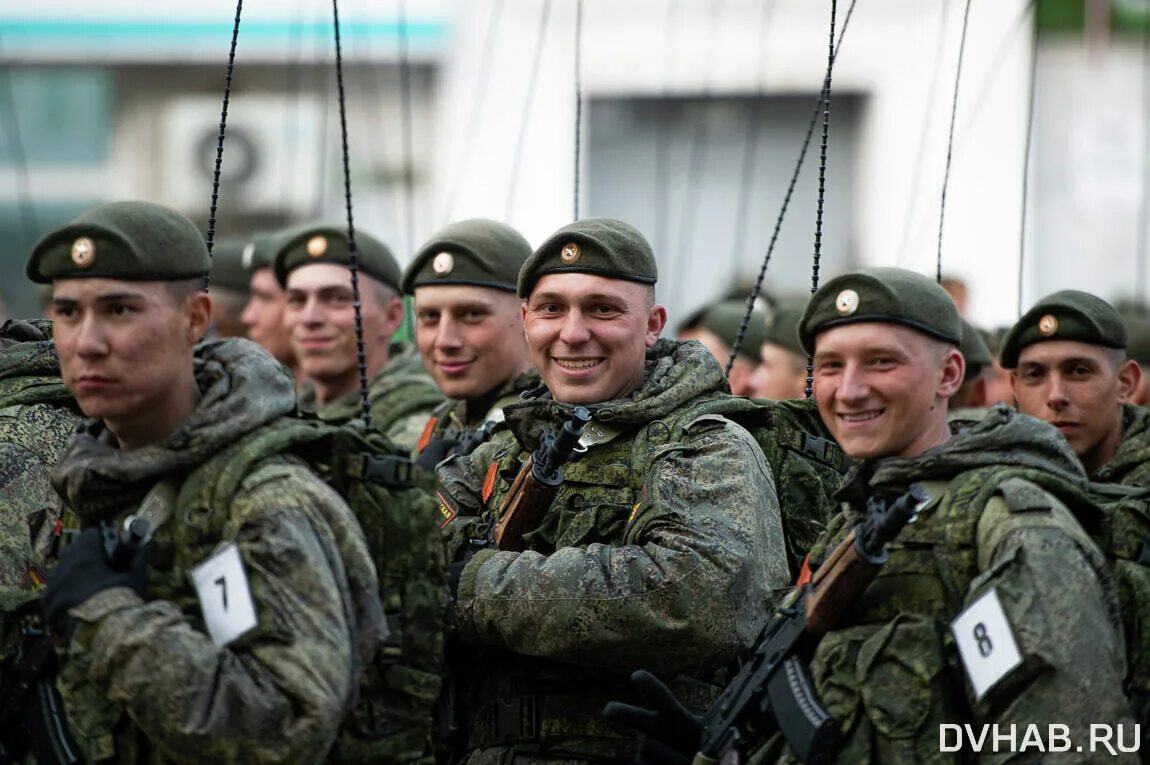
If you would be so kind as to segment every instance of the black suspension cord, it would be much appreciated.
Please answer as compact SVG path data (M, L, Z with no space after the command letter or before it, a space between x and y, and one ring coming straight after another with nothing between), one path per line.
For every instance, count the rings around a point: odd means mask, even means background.
M443 207L444 218L448 221L453 220L453 213L464 174L462 168L471 155L474 138L477 133L481 114L481 108L486 99L496 36L506 0L493 0L492 8L485 33L480 60L477 68L478 74L467 121L465 125L464 137L455 162L448 166L455 168L456 177L451 185Z
M959 89L968 25L971 0L966 0L959 49L952 103L946 158L939 213L939 223L936 266L936 280L941 282L942 276L942 251L946 200L952 159L955 125L956 121Z
M17 109L11 74L11 67L5 66L3 70L4 82L3 92L4 104L3 112L5 123L4 131L8 139L9 155L16 170L18 199L21 215L22 226L28 239L33 242L39 235L40 231L37 219L31 186L31 178L28 167L27 157L19 121L19 114Z
M747 305L734 346L735 354L741 345L751 318L755 302L760 294L767 269L777 243L786 214L798 179L801 173L819 116L822 112L826 93L825 89L820 91L805 134L796 163L793 169L781 207L777 217L768 247L751 293L748 297ZM851 0L831 58L832 67L840 49L855 8L857 0Z
M206 237L206 247L211 258L214 242L219 190L226 129L226 124L234 67L235 56L242 11L243 0L237 0L224 86L213 176L212 190ZM210 281L210 273L204 277L204 289L208 288Z
M505 220L510 220L516 196L526 134L535 94L538 73L545 42L552 2L551 0L544 0L541 9L537 39L529 77L525 103L511 168L511 174L505 212Z
M829 125L830 105L832 94L832 74L836 51L835 40L835 19L837 7L837 0L831 0L831 16L828 46L828 61L822 93L823 120L818 177L818 189L816 213L816 222L812 263L811 295L817 292L819 284L819 270L821 255L822 225L825 191L826 160L829 137ZM805 396L809 399L813 394L813 357L808 357Z
M1034 13L1028 93L1028 104L1022 180L1022 191L1019 248L1019 257L1017 291L1017 315L1021 316L1023 311L1023 297L1029 181L1029 169L1033 132L1037 75L1038 43L1038 19L1041 0L1034 2ZM1146 105L1144 93L1144 109Z
M583 18L583 0L576 0L576 14L574 36L574 79L575 101L574 156L574 183L573 220L578 220L580 216L581 139L582 115L581 51L581 46Z
M401 101L403 167L406 252L414 254L416 242L415 221L413 127L413 114L407 9L406 0L397 0L397 15L399 26L400 85ZM366 390L364 394L366 401Z
M348 266L351 275L357 357L361 399L361 415L366 426L371 427L371 412L369 398L361 297L358 275L358 254L356 245L352 201L345 95L342 61L338 0L332 0L333 17L335 40L335 66L337 79L342 148L342 157L347 225L349 260Z

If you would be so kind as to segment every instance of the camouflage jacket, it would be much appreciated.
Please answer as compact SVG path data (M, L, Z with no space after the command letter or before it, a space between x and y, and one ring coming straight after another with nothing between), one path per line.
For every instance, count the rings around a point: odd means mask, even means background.
M447 399L434 409L417 444L416 452L420 453L431 443L442 440L459 441L469 433L489 422L501 422L504 417L503 410L505 406L518 402L523 392L539 386L542 382L535 371L529 371L511 378L487 394L476 399Z
M1125 404L1123 414L1123 438L1111 459L1090 477L1093 481L1133 486L1150 487L1150 410L1131 404Z
M9 322L0 329L0 616L16 615L21 604L32 601L42 581L42 572L37 570L33 541L43 529L51 527L59 517L61 501L49 482L50 471L73 438L80 419L72 399L62 383L57 355L51 338L51 323L42 319L30 322ZM11 647L15 624L0 618L0 656Z
M399 445L413 452L430 414L445 398L423 368L421 359L413 345L393 344L390 348L388 360L380 371L369 381L368 390L373 426ZM307 386L300 393L300 409L314 411L325 420L340 421L358 418L361 413L361 394L359 388L321 407L316 408L314 388Z
M1125 665L1121 620L1105 559L1078 520L1097 524L1098 509L1079 503L1086 476L1057 430L1000 405L974 424L952 420L950 442L915 458L864 462L851 472L839 494L848 502L810 554L815 567L862 518L858 508L874 493L903 493L911 482L922 482L932 499L889 546L889 560L857 601L846 605L842 624L821 638L809 665L819 696L846 733L836 761L844 763L910 763L1005 762L1018 756L1017 751L940 752L940 724L998 724L1003 731L1016 722L1022 736L1029 722L1067 724L1072 735L1084 738L1093 722L1132 723L1123 688ZM960 644L987 656L1016 647L1018 663L1004 662L993 672L984 668L982 688L975 690ZM1007 627L989 628L995 595ZM975 616L974 625L952 626L963 609ZM1068 753L1059 762L1086 762L1096 755ZM771 760L778 738L755 760Z
M788 585L787 561L774 481L760 449L747 431L721 416L705 416L685 429L682 441L667 444L662 419L703 396L727 390L720 366L697 344L660 340L648 352L645 382L628 397L590 406L594 418L585 435L586 453L564 467L564 482L537 530L527 535L524 553L482 549L462 570L454 612L461 638L475 647L466 675L470 750L509 745L520 753L614 761L632 758L635 746L598 717L604 702L626 685L628 673L643 666L664 675L696 704L708 704L717 672L750 647L763 625L773 591ZM451 548L459 537L483 536L525 456L536 448L541 431L569 418L572 407L540 395L505 408L508 430L466 458L450 458L439 466L441 489L461 516L445 523ZM633 441L641 429L653 431L647 442L657 453L638 489L630 475ZM531 725L510 724L499 711L520 705Z
M200 346L195 364L201 399L191 417L161 442L126 453L118 449L101 422L88 422L53 474L54 484L67 503L66 526L88 526L102 520L117 522L160 486L173 486L149 550L146 598L122 587L99 592L72 611L79 621L71 644L61 651L58 683L72 730L89 762L316 762L325 755L351 702L363 657L356 651L382 632L377 600L374 621L356 606L377 596L378 582L358 525L344 502L299 462L284 456L271 456L246 474L228 507L205 505L196 488L215 482L197 471L221 469L211 457L295 408L293 382L261 348L241 339ZM216 645L206 632L200 594L190 581L189 570L209 556L233 543L238 549L257 619L256 626L227 645Z

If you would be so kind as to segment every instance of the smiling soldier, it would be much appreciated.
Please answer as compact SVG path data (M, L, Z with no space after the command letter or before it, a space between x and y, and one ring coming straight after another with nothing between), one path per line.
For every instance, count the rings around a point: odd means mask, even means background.
M489 430L503 420L503 406L518 400L519 394L540 381L531 370L516 291L517 272L531 253L530 245L517 231L502 223L484 219L471 219L450 224L425 243L403 275L403 292L415 296L416 340L425 368L448 399L434 411L417 446L420 464L430 469L453 449L471 450L490 435Z
M465 673L457 679L464 702L466 762L626 762L634 758L635 740L598 717L604 701L618 693L632 670L647 665L705 705L714 691L715 674L745 651L761 629L773 591L786 586L789 576L774 480L755 441L745 429L718 415L703 416L680 422L677 416L710 397L729 395L720 365L700 345L659 339L667 314L655 301L656 264L648 243L637 230L618 220L592 217L563 227L532 254L519 273L518 290L531 360L547 387L504 409L508 429L467 457L453 456L438 466L448 535L457 554L454 617L466 649ZM525 456L536 450L545 431L556 431L578 408L585 407L592 417L582 440L587 452L563 468L564 482L519 551L491 549L483 544Z

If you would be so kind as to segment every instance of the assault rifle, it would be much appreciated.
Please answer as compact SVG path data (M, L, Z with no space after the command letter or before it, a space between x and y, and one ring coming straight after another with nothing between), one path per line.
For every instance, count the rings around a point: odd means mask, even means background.
M560 468L574 456L587 450L579 444L584 427L591 421L590 411L584 407L575 407L570 420L564 422L558 433L548 432L541 435L539 448L525 462L499 508L499 519L493 532L496 545L501 550L523 551L524 547L523 536L537 527L543 515L550 506L563 480Z
M851 604L855 603L887 560L885 545L894 539L928 497L921 484L915 484L891 503L873 497L867 500L867 518L856 526L819 567L811 582L801 588L791 606L779 609L766 628L753 655L702 719L703 730L699 750L705 755L719 759L725 765L735 765L744 760L751 746L780 730L793 751L804 763L822 763L832 760L840 737L839 723L827 713L818 700L805 662L820 636L835 628Z

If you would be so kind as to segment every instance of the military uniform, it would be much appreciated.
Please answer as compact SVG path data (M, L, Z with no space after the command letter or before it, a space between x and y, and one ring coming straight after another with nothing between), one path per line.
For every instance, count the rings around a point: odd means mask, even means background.
M1091 477L1094 481L1132 486L1150 487L1150 410L1131 404L1124 404L1122 417L1123 429L1123 438L1114 455Z
M504 407L519 402L523 393L541 385L538 375L533 372L526 372L510 379L481 399L450 399L443 402L433 411L417 444L416 452L422 452L431 444L438 442L459 442L489 422L498 424L504 420Z
M387 361L368 381L368 394L374 427L408 450L413 450L433 409L443 401L443 396L424 371L417 352L410 345L395 343L389 345ZM290 272L302 266L324 263L349 266L351 257L346 229L336 225L304 224L276 235L271 246L274 252L274 268L278 282L286 289ZM400 293L401 270L387 246L363 232L356 232L357 265L360 272ZM359 416L362 410L361 393L358 388L322 406L316 407L314 386L305 385L300 396L301 410L313 411L326 420L344 420Z
M390 346L388 359L382 368L368 383L368 395L372 416L372 425L386 435L395 443L409 450L414 449L434 409L444 401L442 394L426 374L416 348L407 344L395 343ZM314 386L305 383L299 397L300 408L305 411L314 411L322 420L343 421L359 417L362 411L361 392L357 389L320 407L316 407Z
M555 429L572 415L573 406L556 401L544 390L504 409L508 430L467 457L451 457L438 467L449 546L461 560L453 615L467 656L463 674L456 678L465 704L467 762L620 762L632 759L637 742L598 716L604 701L620 691L632 670L645 665L662 674L697 704L707 704L721 670L748 648L760 630L774 591L787 586L789 575L774 479L756 442L747 431L721 416L700 416L685 428L682 440L668 442L667 419L708 397L728 395L720 365L697 343L659 340L647 349L643 383L621 398L588 405L592 419L583 436L587 451L563 468L564 481L537 529L524 536L525 551L471 550L472 540L486 538L524 458L538 447L542 431ZM588 219L566 226L534 253L519 275L520 297L527 296L541 275L574 271L654 283L654 259L640 234L619 221ZM649 454L635 455L640 436ZM633 473L638 464L650 465L642 476ZM573 243L581 252L577 264L571 257Z
M345 503L300 462L285 456L270 456L238 479L239 489L229 501L206 502L201 491L229 467L213 458L294 411L294 387L284 368L252 342L233 340L199 346L192 362L200 398L191 416L160 441L124 452L101 420L88 421L53 473L53 484L66 503L60 556L49 575L43 601L48 623L67 637L58 643L59 671L57 683L72 731L88 762L316 762L324 757L353 698L356 679L384 632L376 574L356 520ZM153 281L202 276L207 270L207 253L195 226L174 212L146 203L113 203L95 208L38 243L27 268L31 278L43 281L95 276ZM143 552L132 553L132 566L144 586L127 586L122 575L73 606L70 594L88 585L75 574L96 526L105 521L117 530L131 513L149 522L155 534ZM195 585L189 574L214 554L236 555L237 567L206 584ZM250 596L253 618L232 623L237 634L217 633L212 621L242 602Z

